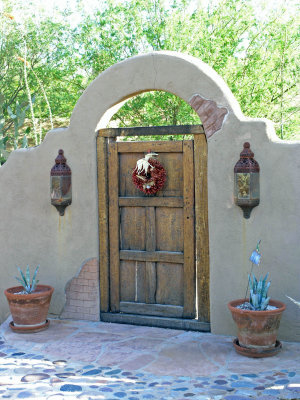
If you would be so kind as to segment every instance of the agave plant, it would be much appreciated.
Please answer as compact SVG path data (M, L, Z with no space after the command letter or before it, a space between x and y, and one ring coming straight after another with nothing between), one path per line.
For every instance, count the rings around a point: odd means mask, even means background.
M253 310L265 310L268 306L270 298L271 297L267 297L268 290L270 286L271 282L266 282L268 277L268 272L264 278L260 277L259 282L256 278L254 274L252 274L252 280L250 275L248 275L249 279L250 295L250 305L252 306Z
M17 267L22 279L15 277L21 284L24 288L25 289L24 291L26 294L30 294L31 293L35 290L36 286L39 281L35 279L39 268L39 266L37 266L33 275L31 283L30 282L30 274L29 265L27 265L25 276L22 271L19 267Z

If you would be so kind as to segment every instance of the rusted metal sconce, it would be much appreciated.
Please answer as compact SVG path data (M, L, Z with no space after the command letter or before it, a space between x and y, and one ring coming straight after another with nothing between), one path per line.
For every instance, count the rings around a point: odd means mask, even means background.
M65 212L65 208L72 203L71 180L71 170L66 163L66 159L64 156L64 152L61 148L58 152L58 156L55 160L55 165L52 167L50 175L51 200L51 204L55 206L61 216L63 216Z
M250 148L250 143L246 142L245 141L243 150L240 154L240 159L236 164L234 168L234 196L235 204L241 207L243 211L243 215L246 219L250 218L250 215L253 208L259 204L260 200L260 195L259 174L260 168L258 162L254 158L254 154Z

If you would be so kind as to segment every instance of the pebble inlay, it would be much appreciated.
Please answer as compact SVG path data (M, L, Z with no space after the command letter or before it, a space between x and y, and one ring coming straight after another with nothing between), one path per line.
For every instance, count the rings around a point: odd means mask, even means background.
M54 358L49 354L31 351L19 351L17 342L13 345L5 342L0 335L1 352L0 357L0 399L37 399L42 398L48 400L78 399L139 400L145 399L154 400L182 400L187 399L208 400L245 400L249 399L266 400L291 400L300 399L300 369L296 370L296 368L284 369L274 363L274 369L267 369L263 372L235 373L243 363L247 362L247 358L240 356L236 359L237 364L236 368L231 370L224 368L217 373L212 373L205 376L189 376L188 372L182 376L166 376L162 373L149 373L140 369L128 371L113 363L109 366L101 364L101 356L98 361L91 360L85 363L71 358L65 359ZM284 368L289 364L285 361ZM64 357L65 353L59 356Z

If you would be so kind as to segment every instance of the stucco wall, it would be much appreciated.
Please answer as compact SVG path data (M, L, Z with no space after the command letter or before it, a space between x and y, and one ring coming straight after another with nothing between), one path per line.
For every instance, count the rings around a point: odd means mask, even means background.
M286 340L300 340L299 309L285 298L285 293L299 300L300 276L299 270L300 248L300 211L300 143L288 143L277 140L271 122L244 118L238 104L224 81L208 66L195 58L170 52L164 53L160 52L134 57L111 67L94 80L80 98L73 112L69 128L49 132L41 146L31 149L14 151L0 170L0 213L1 291L15 284L16 266L40 265L39 279L41 283L47 283L55 287L50 312L60 315L65 304L65 286L89 259L98 257L98 226L96 148L96 128L104 128L112 116L126 99L137 93L153 89L169 91L189 102L196 95L216 102L217 106L229 110L220 129L208 138L208 192L211 287L211 324L213 333L234 334L234 325L225 304L230 300L244 296L246 282L246 274L249 268L248 258L258 239L262 239L263 260L261 264L264 272L270 271L272 282L270 291L272 297L287 303L280 330L280 338ZM253 210L250 220L242 218L242 211L233 204L233 169L245 141L249 141L261 168L261 204ZM50 205L49 175L59 148L64 149L68 164L72 170L72 205L67 208L64 217L60 217L55 208ZM0 321L9 313L6 301L3 294L0 306Z

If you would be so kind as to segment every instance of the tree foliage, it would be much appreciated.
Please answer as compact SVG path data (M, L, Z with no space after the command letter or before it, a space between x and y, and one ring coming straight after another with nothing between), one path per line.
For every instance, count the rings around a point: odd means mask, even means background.
M245 115L252 117L265 117L274 121L278 135L282 138L299 138L296 132L299 121L296 102L299 59L297 21L293 14L282 8L272 11L262 19L250 0L223 0L207 6L194 6L192 0L175 0L167 6L164 0L139 0L107 1L97 10L92 13L85 12L83 0L77 0L76 9L62 11L54 17L44 12L37 15L25 13L23 17L15 18L14 13L29 6L17 0L5 0L0 19L0 74L2 107L3 111L0 123L0 142L9 149L15 147L15 124L8 110L15 110L17 102L26 108L26 119L23 125L18 127L19 145L26 131L31 144L38 144L49 125L49 116L51 111L55 127L67 123L73 108L81 93L98 74L113 64L132 56L150 51L171 50L189 54L201 59L217 71L227 83L238 100ZM180 124L199 123L198 118L186 103L172 94L161 92L148 92L129 100L114 117L115 123L121 126ZM76 25L73 20L74 10L82 16Z

